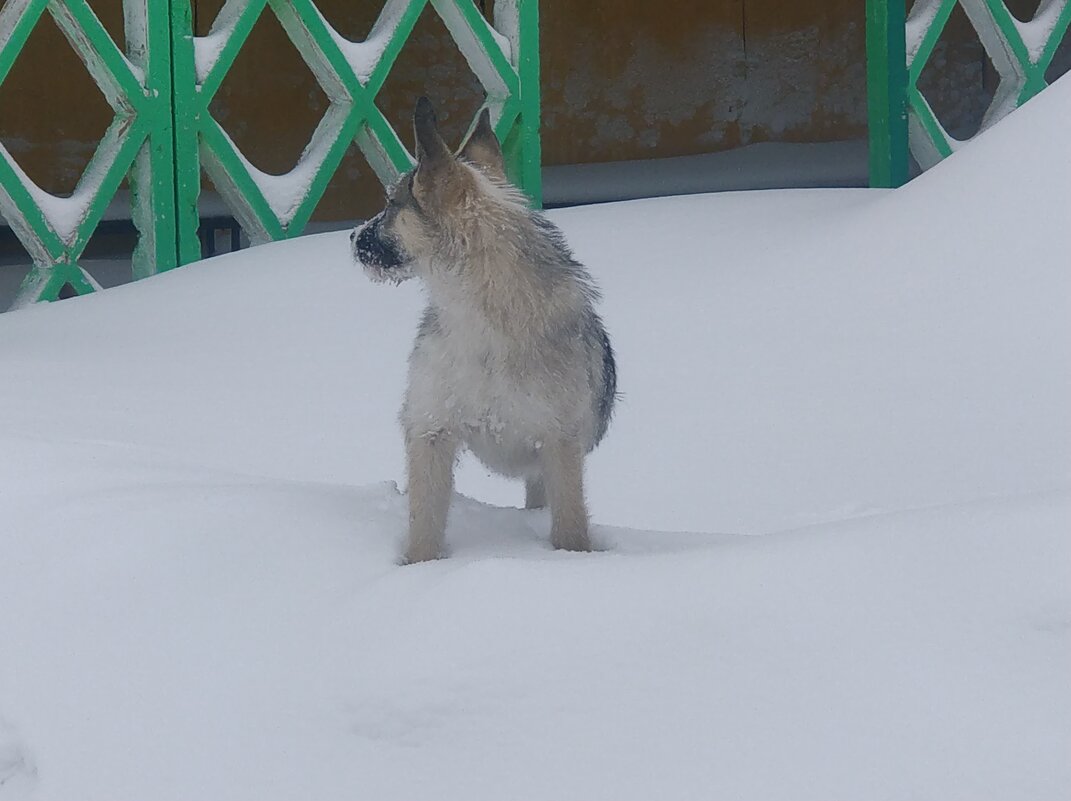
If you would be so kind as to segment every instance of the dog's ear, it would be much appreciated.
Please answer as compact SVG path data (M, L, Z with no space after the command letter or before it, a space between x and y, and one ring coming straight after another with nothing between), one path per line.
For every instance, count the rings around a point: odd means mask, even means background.
M416 145L416 153L419 164L431 166L441 163L450 158L449 150L438 132L435 112L430 100L422 95L417 102L414 114L414 129Z
M505 178L505 168L502 150L491 124L489 111L485 106L480 113L476 123L470 132L467 139L460 149L458 155L469 162L485 169L500 177Z

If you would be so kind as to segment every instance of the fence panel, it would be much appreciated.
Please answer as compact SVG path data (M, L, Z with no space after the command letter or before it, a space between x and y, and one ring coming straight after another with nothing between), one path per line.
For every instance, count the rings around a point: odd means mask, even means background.
M100 286L78 261L125 177L131 185L131 217L140 235L132 258L134 279L200 259L198 202L203 168L254 245L301 234L351 142L358 146L382 183L389 184L412 165L413 158L376 104L376 98L421 13L437 13L486 92L486 106L503 145L510 177L539 205L540 199L538 0L496 0L492 26L471 0L388 0L365 41L350 42L331 27L312 0L226 0L206 36L193 36L191 0L123 0L126 52L121 52L85 0L7 0L0 11L0 84L44 13L52 16L113 109L113 119L71 196L58 198L37 186L0 143L0 210L33 261L14 306L94 291ZM253 166L210 112L210 104L261 14L274 14L331 102L294 169L283 175L269 175Z
M115 115L70 197L54 197L34 183L0 142L0 211L33 261L14 302L15 307L41 300L55 300L65 291L82 295L100 287L78 260L125 177L130 176L132 218L141 235L133 257L133 277L141 277L176 266L176 232L173 225L175 197L174 189L169 20L167 5L151 0L123 0L127 47L122 53L85 0L8 0L0 11L0 83L5 79L43 13L50 14L97 84Z
M496 29L489 24L471 0L388 0L365 41L348 41L332 28L312 0L227 0L206 36L193 36L189 0L178 0L173 26L174 44L179 242L182 262L197 259L196 208L202 167L254 244L300 235L352 141L356 143L382 183L389 184L412 166L413 158L374 101L419 16L428 8L437 13L485 90L494 128L505 146L512 178L538 203L539 195L537 0L499 0L495 8ZM294 168L282 175L270 175L253 166L211 113L209 105L261 14L274 14L328 98L329 106Z
M871 152L871 184L877 186L896 186L907 180L907 159L901 161L904 137L918 165L927 170L968 141L954 138L942 125L917 83L957 3L961 6L1000 78L996 92L984 115L979 133L995 123L1047 86L1045 74L1071 23L1071 0L1041 0L1031 20L1017 20L1003 0L915 0L905 21L903 0L868 0L868 79ZM900 108L907 108L906 133L899 124ZM904 35L894 29L899 24Z

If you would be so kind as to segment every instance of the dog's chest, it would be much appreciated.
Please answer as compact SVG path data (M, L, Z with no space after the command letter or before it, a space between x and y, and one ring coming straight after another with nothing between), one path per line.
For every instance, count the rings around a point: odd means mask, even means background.
M423 406L435 407L439 414L446 413L463 433L498 439L509 438L536 439L544 432L551 412L551 405L541 377L545 372L531 355L531 351L501 335L474 328L474 330L442 331L420 338L409 392L424 397L409 399Z

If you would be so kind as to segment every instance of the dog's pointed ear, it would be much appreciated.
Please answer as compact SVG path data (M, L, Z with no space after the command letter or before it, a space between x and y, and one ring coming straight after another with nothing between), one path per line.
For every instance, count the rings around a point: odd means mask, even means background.
M417 160L422 165L434 165L444 161L450 157L449 151L438 131L435 112L430 100L422 95L417 102L414 114L414 128Z
M462 158L478 166L483 167L501 177L505 178L505 170L504 159L500 143L494 132L491 124L489 110L485 107L481 112L467 139L457 154Z

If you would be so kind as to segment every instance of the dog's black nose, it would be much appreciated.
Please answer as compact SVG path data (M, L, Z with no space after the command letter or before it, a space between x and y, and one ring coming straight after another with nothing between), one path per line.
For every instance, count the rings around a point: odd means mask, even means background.
M355 228L353 231L352 229L350 236L350 240L351 244L354 243L357 235L357 232Z

